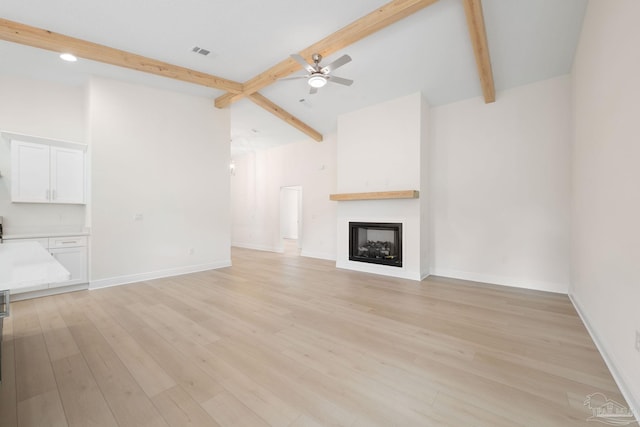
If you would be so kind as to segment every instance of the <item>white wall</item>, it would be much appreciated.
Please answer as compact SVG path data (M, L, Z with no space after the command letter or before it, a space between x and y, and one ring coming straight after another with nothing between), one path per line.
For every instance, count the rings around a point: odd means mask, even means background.
M329 194L335 193L336 135L325 135L324 142L306 141L249 153L234 159L235 165L234 174L231 178L232 222L232 244L235 246L274 251L282 251L280 232L280 188L288 186L302 186L302 231L299 244L303 256L327 259L335 259L335 217L336 203L329 200Z
M497 103L487 104L479 97L431 109L430 120L432 156L431 161L432 274L506 285L567 293L569 282L570 142L571 128L570 77L564 76L497 93Z
M418 189L420 185L420 176L421 168L420 159L422 97L420 93L409 95L338 116L337 183L337 193L344 193Z
M64 140L85 143L85 100L83 88L63 85L42 81L6 76L0 76L0 130ZM53 232L81 231L84 226L85 207L76 205L20 204L11 204L11 193L10 142L4 139L0 139L0 207L0 216L4 216L5 234L18 234L44 231Z
M192 96L97 78L91 81L89 99L89 122L92 169L92 260L91 269L92 287L112 285L154 277L230 265L229 171L229 148L230 128L229 111L215 109L210 99ZM133 220L136 214L142 214L143 220Z
M640 121L640 56L638 52L640 4L637 0L599 1L592 0L589 4L574 65L575 142L573 149L573 190L572 285L570 293L600 348L629 403L636 407L636 414L640 414L640 354L634 347L636 331L640 331Z
M426 124L426 103L419 92L342 115L338 117L337 184L338 193L371 192L391 190L422 190L422 168L428 166L420 164L424 156L421 150L426 149L422 126ZM400 200L378 200L338 202L336 237L337 243L337 267L418 280L425 276L422 270L421 243L423 239L421 231L421 199L404 199ZM364 222L403 222L403 264L402 268L350 261L349 256L349 221ZM423 193L419 197L429 197Z

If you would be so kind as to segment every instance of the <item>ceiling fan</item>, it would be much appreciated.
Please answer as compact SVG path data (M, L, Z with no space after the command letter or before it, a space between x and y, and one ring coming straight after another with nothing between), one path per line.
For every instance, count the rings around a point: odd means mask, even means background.
M318 89L324 86L329 82L350 86L353 82L353 80L342 78L331 74L332 71L346 64L351 61L350 55L344 55L324 67L319 64L323 59L322 55L316 53L312 55L313 64L309 64L300 54L293 54L290 56L304 67L308 74L303 76L298 76L282 79L284 80L301 79L305 78L311 87L309 94L316 94Z

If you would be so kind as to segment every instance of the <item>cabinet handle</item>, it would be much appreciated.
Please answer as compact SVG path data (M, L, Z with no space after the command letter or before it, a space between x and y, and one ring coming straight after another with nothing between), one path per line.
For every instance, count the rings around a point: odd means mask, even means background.
M56 190L54 190L56 189L52 190L52 200L56 200Z
M77 242L75 241L64 241L60 242L60 244L72 244Z
M50 191L48 188L45 192L45 196L46 200L49 200L50 198Z

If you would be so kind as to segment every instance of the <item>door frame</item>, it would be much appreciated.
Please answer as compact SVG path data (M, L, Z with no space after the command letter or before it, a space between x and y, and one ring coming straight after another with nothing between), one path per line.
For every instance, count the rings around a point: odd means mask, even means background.
M284 191L294 190L298 192L297 209L297 224L298 232L297 243L298 249L302 249L303 226L302 205L303 193L303 189L301 185L291 185L289 186L284 186L280 187L279 221L279 245L282 251L284 246L283 242L284 236L283 237L284 209L283 205L284 203Z

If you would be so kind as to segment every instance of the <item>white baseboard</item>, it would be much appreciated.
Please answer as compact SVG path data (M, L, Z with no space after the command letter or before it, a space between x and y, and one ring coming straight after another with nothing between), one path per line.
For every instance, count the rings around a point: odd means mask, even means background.
M226 260L214 263L202 264L148 272L115 277L90 281L89 289L91 290L121 285L143 281L192 273L222 268L231 266L231 260Z
M306 257L320 259L334 261L336 260L336 254L321 253L302 250L300 254L301 256Z
M429 275L441 276L451 278L479 282L533 290L537 290L556 293L568 294L568 284L555 283L518 278L482 274L463 271L432 268Z
M637 420L640 420L640 395L637 400L631 389L627 384L622 376L616 366L615 358L611 354L607 352L606 348L588 319L588 318L573 294L569 294L569 297L573 305L605 362L615 381L622 394L630 407L629 408L636 417Z

